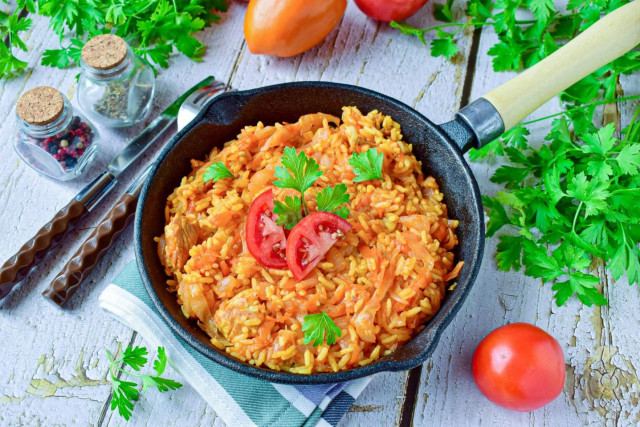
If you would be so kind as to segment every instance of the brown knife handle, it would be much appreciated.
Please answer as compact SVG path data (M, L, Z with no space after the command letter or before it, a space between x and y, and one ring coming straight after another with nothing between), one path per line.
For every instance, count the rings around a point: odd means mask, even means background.
M73 256L42 295L62 308L80 287L82 283L109 249L131 222L134 217L137 202L137 198L125 193Z
M33 238L24 244L17 253L7 260L0 270L0 300L6 297L16 285L26 277L33 267L45 259L53 252L52 249L58 246L63 236L74 227L78 220L88 212L87 208L80 202L74 199L57 213L52 220L40 229Z

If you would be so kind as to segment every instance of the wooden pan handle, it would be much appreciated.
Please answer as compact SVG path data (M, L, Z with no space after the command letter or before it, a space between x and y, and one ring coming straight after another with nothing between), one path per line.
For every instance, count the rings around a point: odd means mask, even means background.
M635 0L605 16L560 49L509 81L482 96L496 108L503 120L505 130L510 129L531 113L553 97L586 76L629 51L640 43L640 0Z
M113 244L133 220L137 203L137 198L125 193L82 245L42 295L62 308L80 287L82 283Z
M0 300L6 297L15 286L26 277L30 270L36 265L41 262L54 252L53 250L60 242L63 236L71 230L78 221L81 218L88 213L87 208L80 202L74 199L57 213L52 220L40 229L35 236L23 245L17 253L8 260L0 269Z

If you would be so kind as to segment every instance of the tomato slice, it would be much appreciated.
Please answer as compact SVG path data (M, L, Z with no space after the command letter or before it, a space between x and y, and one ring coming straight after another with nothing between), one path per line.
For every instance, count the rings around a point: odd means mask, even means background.
M319 211L311 214L301 220L292 230L289 236L286 251L286 257L288 266L296 280L300 281L319 263L330 248L352 228L349 222L335 214L328 212Z
M249 251L259 263L266 267L271 268L283 269L287 267L287 263L285 259L286 251L286 239L283 227L276 224L273 212L274 205L273 198L273 192L271 189L264 192L253 201L249 209L246 226L246 237L247 247Z

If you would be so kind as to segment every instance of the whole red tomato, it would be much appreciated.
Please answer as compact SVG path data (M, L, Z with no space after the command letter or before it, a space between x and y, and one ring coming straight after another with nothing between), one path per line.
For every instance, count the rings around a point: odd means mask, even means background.
M354 0L359 9L368 16L374 19L387 22L394 21L402 21L416 13L428 0Z
M562 349L557 341L545 331L533 325L525 323L515 323L503 326L493 331L482 340L474 352L472 364L473 376L480 391L491 401L499 406L518 411L530 411L541 407L555 399L562 391L565 379L565 364Z
M256 54L263 54L279 57L289 57L302 53L322 41L340 21L343 15L347 4L347 0L251 0L248 6L244 23L245 40L250 51Z

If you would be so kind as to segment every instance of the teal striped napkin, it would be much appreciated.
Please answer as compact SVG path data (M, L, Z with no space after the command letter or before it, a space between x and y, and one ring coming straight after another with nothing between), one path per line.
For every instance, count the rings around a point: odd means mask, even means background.
M214 363L192 348L170 329L162 319L147 294L134 261L130 263L104 291L99 298L99 306L106 313L139 333L153 346L164 346L173 367L207 402L228 426L335 426L372 378L364 378L345 383L313 386L294 386L277 384L255 379L235 372Z

